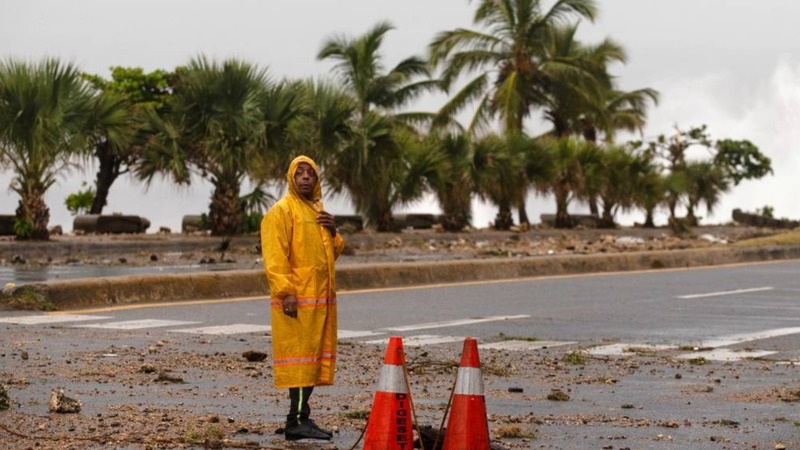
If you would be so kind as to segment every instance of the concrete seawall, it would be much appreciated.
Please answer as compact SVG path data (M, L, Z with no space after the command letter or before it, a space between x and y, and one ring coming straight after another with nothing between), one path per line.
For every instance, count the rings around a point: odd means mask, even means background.
M361 264L337 267L337 286L340 291L475 281L482 281L572 274L696 267L736 263L792 259L800 259L800 245L790 246L719 248L565 256L445 261L418 263ZM131 276L53 281L30 285L44 301L61 310L151 302L267 296L267 284L262 270L242 270L236 271L165 275Z

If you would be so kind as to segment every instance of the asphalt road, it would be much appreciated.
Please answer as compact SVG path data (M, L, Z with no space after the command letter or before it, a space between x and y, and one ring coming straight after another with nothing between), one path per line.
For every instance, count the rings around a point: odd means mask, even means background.
M426 352L457 356L464 336L477 337L483 359L506 356L514 368L508 376L487 376L486 402L493 424L515 420L534 430L528 439L504 439L505 444L521 448L685 449L800 448L800 420L796 406L786 394L798 390L800 352L800 260L696 269L557 277L339 293L340 339L355 346L380 349L390 335L402 335L410 356ZM244 300L165 304L142 307L77 311L47 315L0 311L0 343L6 351L0 359L0 375L13 379L18 350L57 361L59 353L102 352L123 344L143 348L159 340L185 352L202 352L203 337L214 338L218 350L236 352L246 346L268 349L269 315L265 299ZM437 424L445 393L431 387L429 396L421 396L422 416ZM32 398L46 388L44 380L40 388L22 389L21 411L34 411L38 403ZM545 398L551 389L562 389L573 397L569 402L548 402ZM588 362L576 368L564 367L566 355L588 355ZM348 448L357 436L357 430L342 429L341 448ZM516 397L508 395L508 387L524 387L525 395ZM268 421L279 421L280 408L267 412ZM347 396L349 387L330 388ZM436 385L449 385L449 377Z

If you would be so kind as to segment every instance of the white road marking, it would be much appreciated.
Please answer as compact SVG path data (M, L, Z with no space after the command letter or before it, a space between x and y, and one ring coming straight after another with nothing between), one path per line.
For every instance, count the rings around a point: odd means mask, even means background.
M531 317L528 315L513 315L511 316L492 316L488 317L437 322L425 323L414 325L386 328L384 330L393 331L409 331L426 329L447 327L468 325L478 323L518 319Z
M477 346L481 349L510 350L511 351L526 351L542 349L559 346L578 344L577 342L567 341L533 341L511 340L479 345Z
M724 347L732 345L739 344L751 341L767 339L771 338L800 333L800 327L791 327L789 328L782 328L752 333L743 333L715 339L707 341L703 341L702 347L710 347L715 348L720 347Z
M434 345L463 341L465 337L429 335L418 335L416 336L403 337L403 342L404 346L411 347L415 347L429 345ZM389 341L389 338L376 340L366 341L367 344L387 345Z
M151 328L197 324L202 322L190 321L164 320L152 319L145 319L143 320L138 320L115 322L99 324L77 325L73 327L80 328L116 329L128 330L137 329Z
M212 326L193 328L169 330L171 332L218 335L226 335L252 333L266 333L271 331L271 326L265 325L241 324L233 324L231 325Z
M57 323L83 321L109 319L109 316L74 315L66 314L61 315L38 315L3 318L0 319L0 323L8 323L24 325L33 325Z
M749 358L757 358L766 356L777 353L776 351L769 351L720 349L716 349L705 352L700 351L677 356L678 359L695 359L702 358L711 361L737 361Z
M617 343L603 346L594 347L587 350L590 355L597 356L631 356L643 352L654 352L670 350L677 348L676 346L666 345L633 344Z
M386 333L371 331L358 331L342 330L338 330L338 339L353 339L367 337L378 336Z
M720 296L737 294L767 291L775 289L772 287L763 287L759 288L743 289L728 291L721 291L708 293L687 295L679 296L676 298L686 299L690 299Z

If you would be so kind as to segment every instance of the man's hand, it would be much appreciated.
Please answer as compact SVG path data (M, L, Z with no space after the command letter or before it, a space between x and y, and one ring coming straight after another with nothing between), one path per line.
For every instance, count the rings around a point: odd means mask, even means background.
M317 217L317 223L328 229L332 237L336 235L337 230L334 216L324 210L319 213Z
M298 312L298 306L296 297L293 295L288 295L283 298L282 303L283 309L283 313L293 318L297 318Z

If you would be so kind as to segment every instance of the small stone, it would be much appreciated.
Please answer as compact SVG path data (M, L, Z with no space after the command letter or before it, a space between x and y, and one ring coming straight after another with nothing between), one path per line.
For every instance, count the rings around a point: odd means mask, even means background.
M570 396L559 389L553 389L550 394L547 395L547 399L553 401L566 401L570 400Z
M158 257L157 255L153 254L151 254L150 257L150 261L153 262L157 262L159 258Z
M63 388L52 389L49 404L49 409L51 412L62 413L75 413L80 412L82 406L80 401L66 396Z
M266 359L268 355L265 353L256 351L248 350L243 353L242 355L247 361L252 362L260 362Z

